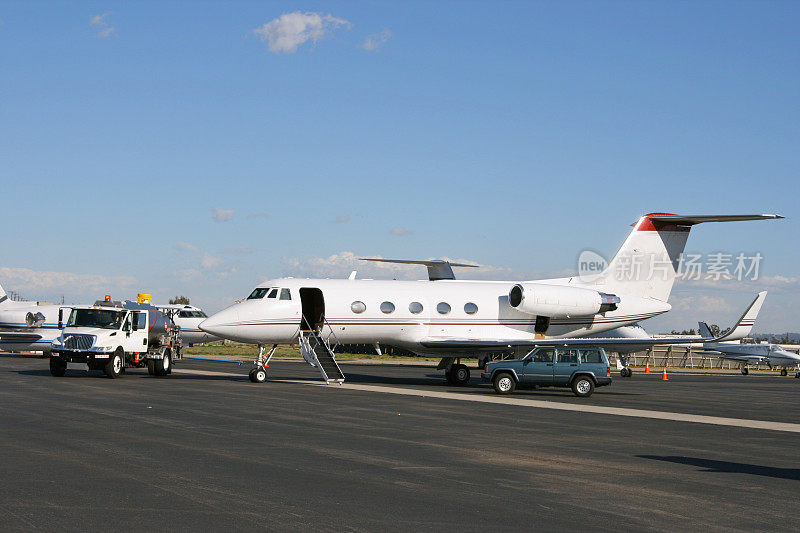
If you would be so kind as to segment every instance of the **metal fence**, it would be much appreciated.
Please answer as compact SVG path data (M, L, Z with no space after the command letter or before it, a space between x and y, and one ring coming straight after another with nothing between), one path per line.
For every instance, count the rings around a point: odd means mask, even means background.
M739 369L739 363L722 359L712 354L702 354L702 348L685 345L656 345L642 352L633 353L628 355L628 361L631 366L643 367L647 364L652 367L670 367L712 369ZM800 346L792 345L783 345L784 348L795 353L800 353ZM752 368L765 370L769 368L765 363L757 365L747 365Z

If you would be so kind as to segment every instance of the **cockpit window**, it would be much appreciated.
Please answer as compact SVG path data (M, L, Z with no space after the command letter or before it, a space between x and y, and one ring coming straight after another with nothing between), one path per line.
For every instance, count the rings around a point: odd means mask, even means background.
M192 311L180 311L178 316L180 317L178 318L191 318L194 316Z
M207 318L207 315L202 311L195 311L194 313L196 317L201 318Z
M291 300L291 298L290 289L284 288L282 288L280 294L280 300Z
M270 298L276 298L278 293L278 289L277 288L273 288L267 297Z
M248 297L247 299L260 299L264 298L264 297L270 289L271 288L256 288Z

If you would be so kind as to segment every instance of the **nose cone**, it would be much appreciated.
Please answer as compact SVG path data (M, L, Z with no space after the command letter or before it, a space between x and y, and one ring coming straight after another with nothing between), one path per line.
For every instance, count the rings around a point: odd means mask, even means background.
M231 338L239 320L238 312L235 305L217 313L203 320L198 326L201 330L212 335L223 338Z

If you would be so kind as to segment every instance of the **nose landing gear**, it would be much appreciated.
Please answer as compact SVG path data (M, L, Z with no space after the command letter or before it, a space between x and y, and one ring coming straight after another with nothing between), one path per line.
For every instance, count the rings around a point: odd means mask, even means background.
M249 378L252 383L263 383L267 381L267 370L268 364L277 347L275 343L267 353L265 345L259 345L259 351L257 359L254 363L255 367L249 372Z

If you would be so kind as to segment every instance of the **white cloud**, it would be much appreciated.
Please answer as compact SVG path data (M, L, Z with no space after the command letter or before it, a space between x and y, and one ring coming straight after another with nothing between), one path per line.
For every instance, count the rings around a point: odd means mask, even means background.
M193 244L186 242L181 241L173 243L173 248L179 251L186 252L191 252L193 253L198 252L198 248Z
M389 233L392 235L397 236L404 236L413 234L413 231L411 231L403 227L398 226L391 229Z
M37 271L26 268L20 268L0 267L0 277L6 290L12 289L29 298L47 297L55 300L55 296L66 295L71 298L77 297L83 299L84 302L93 301L108 293L129 292L137 282L132 276L108 276L56 271Z
M203 252L200 258L200 266L204 269L212 269L219 266L224 262L221 258L214 256L206 252Z
M115 27L110 25L108 21L109 13L105 13L101 14L95 15L90 19L90 24L98 30L97 37L104 39L116 35Z
M291 13L286 13L258 28L252 30L263 42L267 42L269 50L274 53L295 53L299 46L310 40L315 43L325 37L328 33L341 26L349 29L353 25L346 20L334 17L330 14L324 15L320 13L299 11Z
M351 221L351 217L348 215L340 215L336 217L335 222L338 223L348 223Z
M223 222L231 220L235 216L235 211L226 209L219 207L213 209L212 219L216 222Z
M367 36L364 42L359 47L367 51L375 51L382 47L392 36L391 30L385 29L379 33L378 33Z

